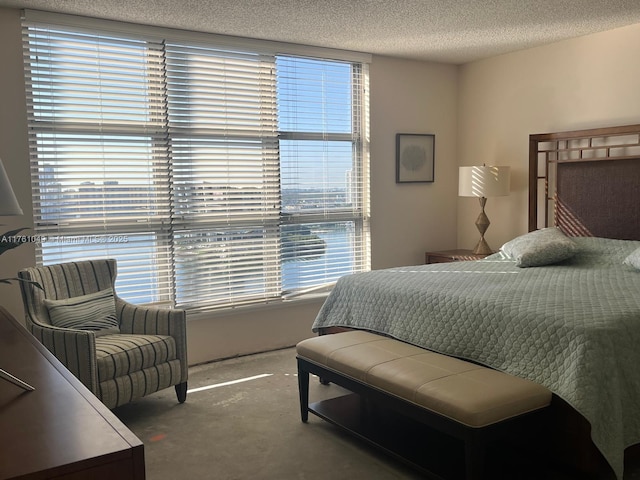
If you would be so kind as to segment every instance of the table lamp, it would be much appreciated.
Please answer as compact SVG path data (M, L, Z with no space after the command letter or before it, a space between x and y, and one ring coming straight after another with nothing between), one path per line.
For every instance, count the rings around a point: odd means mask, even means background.
M0 216L13 216L22 215L23 213L15 195L1 159L0 160ZM25 390L30 391L35 388L6 371L0 368L0 379L7 381ZM0 249L0 253L5 250Z
M11 216L22 215L23 213L17 200L6 172L1 159L0 160L0 216Z
M501 196L505 196L509 194L510 186L510 167L504 166L489 166L483 165L481 166L459 167L459 196L474 197L479 197L481 212L475 223L480 233L480 239L473 251L474 254L488 255L494 252L483 237L490 224L490 222L485 212L485 208L487 197Z

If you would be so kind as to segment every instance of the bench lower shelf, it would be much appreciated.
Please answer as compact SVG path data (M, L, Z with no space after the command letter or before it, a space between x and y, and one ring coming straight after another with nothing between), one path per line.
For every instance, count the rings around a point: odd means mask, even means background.
M451 436L420 423L396 411L382 407L355 393L345 395L309 404L309 412L362 440L420 473L425 478L436 480L456 480L465 478L464 442ZM515 438L511 437L497 442L487 448L484 478L494 480L538 480L545 477L548 467L554 471L557 467L544 452L539 451L539 441L532 438ZM573 479L574 472L565 472L556 478Z
M356 393L342 396L309 404L309 412L337 426L355 436L382 450L387 454L419 471L428 478L436 480L464 479L464 442L429 428L397 413L372 404Z

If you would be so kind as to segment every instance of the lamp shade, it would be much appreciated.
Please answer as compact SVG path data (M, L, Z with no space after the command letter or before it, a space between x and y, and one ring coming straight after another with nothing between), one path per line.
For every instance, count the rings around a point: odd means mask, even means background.
M5 170L1 158L0 161L0 216L9 216L22 215L23 212L16 198L10 182Z
M484 166L479 166L459 167L459 196L476 197L486 197L505 196L509 194L510 188L510 167L504 166Z

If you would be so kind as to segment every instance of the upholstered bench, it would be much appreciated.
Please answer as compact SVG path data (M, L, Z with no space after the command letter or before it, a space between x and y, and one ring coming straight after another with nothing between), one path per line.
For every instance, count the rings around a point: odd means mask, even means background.
M508 429L524 425L524 419L536 421L535 415L540 415L551 402L551 391L533 382L472 363L436 353L393 339L363 331L352 331L310 338L297 344L298 379L302 422L307 422L309 411L336 424L341 424L309 405L309 373L320 376L323 380L337 384L366 399L389 408L464 442L465 477L469 480L482 478L485 445L491 440L506 433Z

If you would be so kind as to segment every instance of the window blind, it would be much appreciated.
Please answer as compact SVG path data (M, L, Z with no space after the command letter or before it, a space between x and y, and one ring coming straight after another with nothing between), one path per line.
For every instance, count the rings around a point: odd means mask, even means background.
M173 182L176 297L180 303L189 306L230 305L253 301L273 299L280 295L279 262L279 212L280 208L277 124L275 93L274 56L217 49L213 47L166 42L168 113L168 134L171 140L171 159L173 170Z
M369 269L367 115L367 80L366 63L304 57L237 45L167 36L123 31L89 29L26 19L23 25L34 208L38 263L45 264L99 257L117 258L119 271L117 289L122 297L134 302L165 302L189 309L224 308L291 297L326 287L342 275Z
M283 225L282 232L284 267L283 290L288 294L329 286L341 276L369 268L368 213L363 198L368 195L368 183L363 166L362 153L365 102L364 75L361 64L280 55L276 59L279 115L281 182L283 205Z
M132 301L155 302L171 300L171 231L166 228L171 222L171 205L167 190L170 168L167 158L168 142L164 126L165 119L162 45L124 37L32 25L25 28L27 91L35 230L40 243L37 249L38 263L47 264L98 257L115 257L119 259L118 283Z

